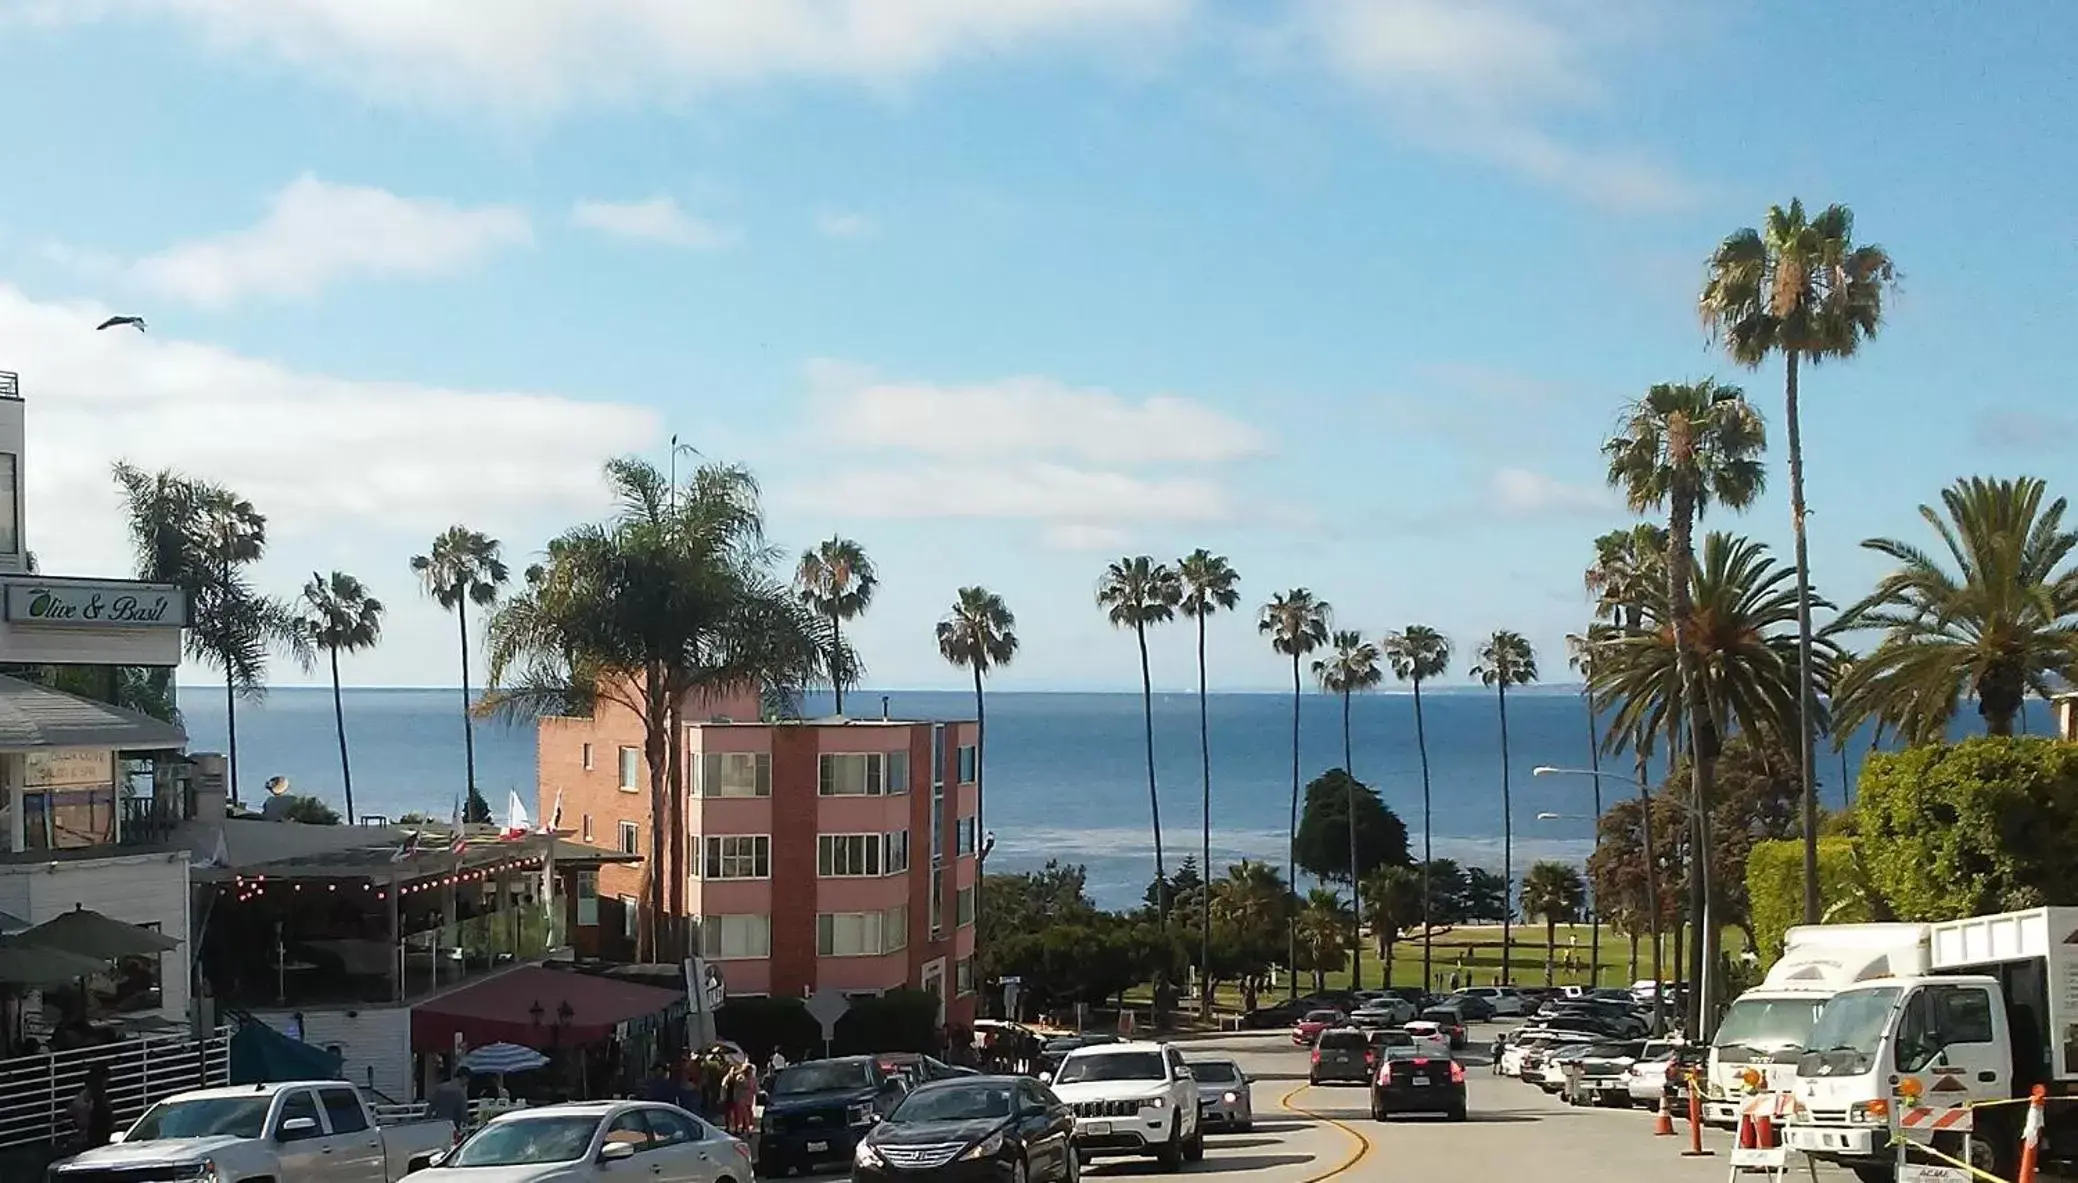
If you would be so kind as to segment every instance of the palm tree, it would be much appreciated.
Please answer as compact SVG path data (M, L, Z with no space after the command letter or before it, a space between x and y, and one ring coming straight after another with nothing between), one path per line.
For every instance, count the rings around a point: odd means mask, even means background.
M1710 913L1708 813L1712 805L1715 762L1720 753L1721 737L1710 725L1703 680L1694 668L1691 581L1694 556L1693 524L1713 502L1737 511L1752 503L1765 487L1765 430L1760 416L1738 389L1706 379L1692 384L1657 384L1625 410L1621 431L1603 445L1610 485L1621 489L1634 512L1668 509L1668 604L1679 685L1686 699L1693 772L1692 794L1698 889L1691 904L1703 953L1702 971L1690 1006L1700 1020L1689 1027L1700 1035L1714 1002L1710 995L1717 944Z
M984 678L988 671L1011 663L1019 647L1015 617L1000 596L981 587L962 587L950 611L935 627L940 655L950 663L970 670L974 687L977 729L975 781L977 802L976 832L986 835L984 779L986 736ZM979 864L974 885L977 943L984 929L982 922L986 876ZM981 859L986 857L986 846L977 846Z
M1854 245L1852 211L1835 203L1807 221L1801 201L1793 199L1788 208L1770 206L1763 229L1743 228L1728 236L1713 254L1699 304L1700 315L1737 363L1756 368L1772 353L1785 357L1785 426L1799 614L1800 757L1803 792L1804 924L1819 924L1815 748L1818 684L1814 667L1799 396L1799 360L1848 359L1880 330L1887 295L1897 278L1892 258L1879 245Z
M1358 852L1355 803L1357 783L1353 768L1350 709L1353 692L1376 688L1384 677L1380 649L1354 630L1336 630L1332 637L1333 654L1331 658L1313 661L1311 670L1323 691L1340 695L1341 700L1344 755L1344 770L1350 774L1347 780L1347 800L1349 863L1353 896L1352 924L1361 923L1362 898L1358 890ZM1352 989L1362 989L1361 934L1352 931Z
M1146 638L1147 627L1172 621L1183 594L1181 581L1174 568L1144 556L1122 558L1108 565L1096 588L1096 601L1114 627L1133 629L1137 641L1142 675L1145 753L1158 892L1157 923L1166 932L1168 904L1153 742L1151 676Z
M1273 651L1290 657L1292 672L1292 780L1286 882L1295 882L1296 835L1301 778L1300 745L1301 659L1328 641L1330 605L1301 586L1275 596L1258 611L1258 633L1269 636ZM1291 973L1290 997L1297 998L1296 960L1297 940L1295 930L1288 943Z
M1331 965L1338 965L1349 949L1352 911L1331 888L1317 887L1310 890L1298 911L1291 929L1310 964L1314 991L1325 990L1325 976Z
M2049 697L2053 679L2078 680L2078 565L2067 565L2078 538L2064 523L2065 499L2049 500L2042 480L1968 478L1941 492L1944 513L1924 504L1918 512L1940 539L1947 560L1903 541L1878 537L1862 544L1899 564L1864 600L1850 608L1837 628L1882 633L1877 645L1855 662L1840 684L1836 732L1847 735L1868 718L1918 744L1940 741L1965 694L1975 698L1988 735L2012 735L2029 693Z
M500 541L461 525L454 525L435 538L428 553L412 557L410 566L427 593L444 609L456 612L460 645L467 801L465 820L478 823L490 820L489 806L477 787L474 760L472 701L470 688L468 606L490 607L511 575L501 556Z
M245 571L266 553L266 518L254 506L225 487L165 469L150 474L119 461L112 470L123 495L139 579L179 586L190 600L190 622L183 645L190 656L221 669L225 676L228 790L232 804L239 802L237 700L263 696L268 656L279 647L304 665L311 653L291 607L253 588ZM165 698L173 697L169 670L161 681Z
M356 823L347 739L344 724L339 667L339 653L369 650L379 642L385 608L356 577L334 570L328 577L314 573L301 592L306 610L301 624L312 645L328 654L341 762L346 819L349 826Z
M1422 911L1425 876L1409 866L1385 865L1374 870L1363 884L1363 915L1377 940L1382 961L1381 987L1390 988L1393 976L1394 949L1402 932L1423 919Z
M1501 786L1504 848L1503 893L1514 892L1512 872L1512 809L1506 692L1509 685L1525 685L1539 679L1534 651L1526 638L1514 631L1503 629L1494 632L1479 648L1470 675L1484 685L1496 689L1499 708L1502 773ZM1512 900L1503 898L1502 985L1511 982Z
M793 579L801 602L829 619L833 635L841 649L841 622L859 617L870 604L878 583L875 568L860 544L851 539L833 537L801 553ZM835 714L843 716L845 684L857 677L856 669L840 669L832 662Z
M1229 866L1225 875L1210 884L1210 909L1224 929L1235 936L1238 946L1268 949L1279 933L1289 936L1293 927L1294 901L1286 881L1272 865L1246 859ZM1243 975L1243 1010L1254 1010L1257 1004L1256 977Z
M1200 548L1178 561L1177 570L1184 590L1179 609L1196 624L1202 788L1201 863L1207 875L1211 873L1210 838L1211 806L1206 638L1206 620L1215 613L1232 610L1239 604L1238 575L1226 558ZM1201 965L1210 966L1212 922L1210 907L1201 910ZM1201 991L1201 1013L1209 1014L1213 995L1209 989Z
M1431 876L1427 871L1433 861L1432 842L1433 826L1429 762L1425 738L1425 719L1421 694L1422 681L1440 676L1447 671L1452 652L1451 644L1445 636L1428 626L1413 624L1387 635L1382 648L1397 679L1412 683L1418 748L1422 771L1423 825L1422 921L1423 929L1423 989L1432 985L1433 927L1431 916Z
M1585 708L1588 727L1593 815L1596 820L1595 841L1599 845L1600 821L1603 812L1599 763L1601 744L1596 709L1591 689L1591 673L1600 649L1620 634L1615 627L1604 622L1594 622L1581 634L1570 634L1565 638L1569 668L1582 675L1581 698ZM1602 909L1598 899L1590 906L1592 985L1599 985L1599 938L1602 921Z
M1546 929L1545 986L1552 986L1554 977L1555 931L1557 924L1577 922L1586 894L1584 882L1578 870L1566 864L1552 861L1540 861L1531 867L1524 878L1521 894L1521 910L1525 919L1542 919Z

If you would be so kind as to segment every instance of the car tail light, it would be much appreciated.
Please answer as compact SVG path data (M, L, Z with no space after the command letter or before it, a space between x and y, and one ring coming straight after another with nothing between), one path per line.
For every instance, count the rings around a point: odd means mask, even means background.
M1317 1065L1320 1060L1320 1049L1316 1046L1311 1052L1311 1061Z
M1453 1084L1463 1084L1466 1078L1463 1064L1453 1061L1450 1068L1450 1078Z
M1377 1059L1377 1054L1375 1050L1367 1049L1365 1053L1365 1061L1367 1066L1375 1064Z

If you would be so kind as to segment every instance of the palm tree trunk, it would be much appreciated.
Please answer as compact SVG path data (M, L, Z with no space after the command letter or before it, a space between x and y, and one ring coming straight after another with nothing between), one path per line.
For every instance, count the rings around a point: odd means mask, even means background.
M1592 697L1583 692L1583 698L1586 708L1590 742L1590 769L1595 774L1591 778L1595 830L1593 840L1593 851L1599 851L1600 825L1603 811L1600 788L1598 727ZM1589 889L1589 911L1591 926L1591 958L1590 987L1599 986L1599 940L1601 925L1601 913L1598 900L1593 898L1592 877L1588 879Z
M1363 989L1361 928L1362 904L1360 888L1356 823L1356 784L1351 753L1351 693L1346 687L1342 694L1342 714L1344 749L1344 771L1348 774L1345 805L1349 863L1352 892L1352 989Z
M1545 986L1549 989L1554 983L1555 945L1555 931L1556 921L1548 913L1546 917L1547 941L1545 964Z
M1423 971L1422 986L1425 991L1432 988L1433 923L1431 919L1432 817L1429 764L1425 739L1425 724L1419 676L1413 679L1414 704L1417 727L1417 742L1422 772L1423 818L1422 916L1423 930Z
M234 676L230 661L226 660L226 682L227 763L229 798L232 804L236 805L240 803L238 773L238 744L236 722L236 693Z
M1693 607L1690 584L1693 564L1692 536L1696 500L1691 473L1675 480L1669 536L1669 601L1673 611L1677 664L1687 703L1685 714L1692 757L1692 793L1691 808L1695 848L1691 857L1692 910L1697 926L1694 942L1696 969L1692 1008L1695 1020L1688 1033L1691 1038L1706 1039L1715 1003L1713 983L1716 967L1717 942L1713 932L1711 845L1708 820L1714 797L1714 769L1719 741L1700 673L1695 669L1693 650Z
M644 694L645 754L649 768L651 816L651 839L646 865L648 869L648 919L638 930L638 941L646 943L646 949L638 949L638 955L649 961L655 961L661 954L660 929L666 912L665 893L668 810L667 780L669 727L666 689L661 672L653 661L646 668Z
M1504 843L1502 939L1502 957L1499 984L1511 985L1511 944L1514 897L1512 874L1512 809L1508 731L1505 692L1507 682L1504 678L1497 682L1501 740L1502 774L1501 788L1502 792Z
M1201 611L1197 616L1197 645L1200 718L1201 768L1203 784L1201 834L1201 875L1204 881L1201 921L1200 971L1205 983L1201 990L1201 1014L1209 1016L1213 994L1210 985L1211 898L1212 869L1209 844L1211 809L1206 634L1206 615Z
M1852 810L1854 800L1853 793L1854 786L1850 775L1848 755L1844 739L1839 751L1842 776L1842 805L1843 811Z
M971 663L976 704L976 744L977 752L975 774L977 805L975 817L977 864L974 888L975 912L975 946L973 955L977 964L982 964L982 935L985 930L982 919L985 902L985 868L986 846L984 775L986 733L982 670L981 664Z
M470 690L469 635L466 623L467 591L465 587L456 602L461 658L461 694L463 710L465 749L466 793L465 819L478 808L480 798L475 777L472 706Z
M1808 925L1820 923L1817 847L1818 815L1815 772L1815 688L1813 662L1813 633L1798 387L1799 352L1793 348L1787 355L1785 397L1785 411L1797 589L1799 723L1802 796L1803 882L1803 922Z
M1633 739L1636 775L1640 799L1642 843L1645 868L1644 890L1651 947L1651 964L1655 987L1653 1010L1653 1029L1656 1035L1665 1032L1665 980L1662 956L1662 920L1657 888L1658 868L1652 828L1652 801L1649 784L1646 754L1640 731Z
M1166 879L1153 741L1151 695L1151 676L1144 624L1135 624L1142 670L1144 739L1156 872L1156 899L1158 928L1166 934L1170 888Z
M678 687L667 684L666 713L666 791L668 796L666 824L667 842L663 866L666 877L666 921L661 927L668 935L667 947L673 963L681 962L689 951L684 945L686 908L688 843L687 806L684 790L686 775L683 753L683 729Z
M1628 977L1633 983L1638 979L1640 955L1638 934L1633 930L1627 934L1629 942Z
M341 763L346 819L349 825L357 824L352 791L348 743L344 726L337 646L328 649L335 711L335 728L337 733Z
M834 713L839 716L844 715L844 672L840 667L840 656L842 652L841 625L840 618L834 612L830 615L833 631L833 643L830 656L830 663L834 700Z
M1296 892L1295 868L1296 834L1300 780L1300 656L1295 652L1292 656L1292 776L1286 885L1287 891ZM1288 963L1291 968L1289 987L1289 998L1297 998L1296 953L1296 924L1288 925Z

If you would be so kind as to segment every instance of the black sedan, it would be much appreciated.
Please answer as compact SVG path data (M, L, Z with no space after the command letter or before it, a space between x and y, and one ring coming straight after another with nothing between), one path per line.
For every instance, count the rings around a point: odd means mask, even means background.
M1371 1114L1374 1119L1382 1122L1397 1114L1440 1114L1452 1121L1467 1120L1467 1090L1464 1066L1454 1059L1412 1054L1411 1049L1387 1048L1371 1086Z
M1047 1087L1027 1077L978 1075L937 1081L918 1086L857 1145L851 1176L854 1183L1079 1183L1081 1166L1072 1144L1074 1115Z

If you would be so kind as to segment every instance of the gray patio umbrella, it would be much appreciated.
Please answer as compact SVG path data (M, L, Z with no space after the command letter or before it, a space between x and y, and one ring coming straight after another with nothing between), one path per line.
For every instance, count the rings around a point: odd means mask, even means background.
M0 940L0 983L26 988L47 988L67 985L105 969L105 963L100 960L51 948L22 944L12 940Z
M60 951L105 962L132 956L143 956L170 951L180 947L178 941L147 929L115 920L95 911L78 908L16 935L12 943Z

